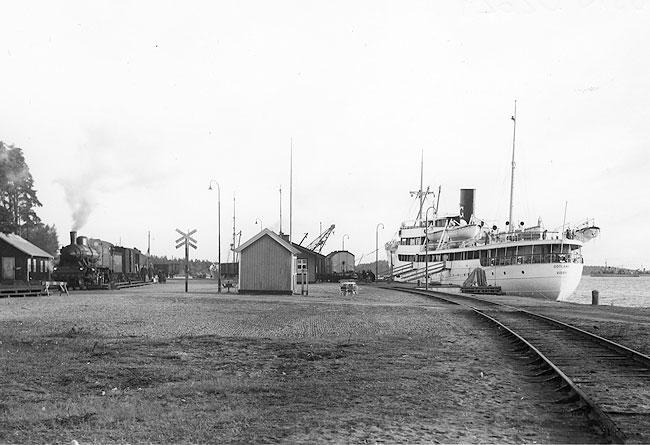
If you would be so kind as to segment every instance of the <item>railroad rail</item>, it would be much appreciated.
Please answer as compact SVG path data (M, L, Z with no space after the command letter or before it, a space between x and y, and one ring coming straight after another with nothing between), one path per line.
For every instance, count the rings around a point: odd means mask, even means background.
M389 287L394 290L413 293L464 307L489 321L504 335L511 339L516 352L531 357L530 365L535 377L543 378L547 382L555 382L557 392L563 392L564 396L557 402L574 404L566 411L583 413L600 428L607 439L614 443L650 443L650 357L627 347L558 320L510 305L471 295L411 289L400 287Z

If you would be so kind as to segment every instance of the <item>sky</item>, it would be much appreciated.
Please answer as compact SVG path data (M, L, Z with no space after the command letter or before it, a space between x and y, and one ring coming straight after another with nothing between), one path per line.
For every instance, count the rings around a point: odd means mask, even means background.
M513 218L533 226L540 217L548 230L593 219L602 234L583 248L585 264L650 269L650 238L646 233L650 216L650 81L650 6L641 0L303 1L71 1L0 2L0 141L22 148L42 206L36 211L44 223L56 226L61 246L69 243L69 231L170 257L185 256L175 243L180 231L196 230L197 249L190 252L190 258L217 261L220 237L222 261L232 260L230 243L244 243L263 227L291 234L293 242L308 244L333 223L336 227L321 253L347 249L362 263L386 258L383 244L396 236L400 222L414 218L419 206L409 192L419 190L422 165L424 186L438 192L441 212L457 212L460 188L476 188L476 216L501 227L508 217L515 100L517 110Z

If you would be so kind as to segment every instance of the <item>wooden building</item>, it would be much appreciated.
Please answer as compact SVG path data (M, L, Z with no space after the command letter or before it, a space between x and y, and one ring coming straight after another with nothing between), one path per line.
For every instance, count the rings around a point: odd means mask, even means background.
M239 281L238 292L246 294L293 294L296 289L297 255L301 252L275 233L268 229L264 229L233 251L240 254L239 265Z
M355 256L348 251L335 251L327 255L327 272L333 274L343 274L355 271Z
M327 261L325 256L306 247L295 243L290 244L300 252L297 255L297 282L302 283L303 274L306 278L306 282L312 283L319 281L325 270ZM285 241L289 242L289 235L281 233L280 236Z
M0 233L0 259L1 263L0 276L0 281L4 284L11 284L47 281L51 279L52 266L53 256L28 241L17 235Z
M302 246L292 243L293 247L296 248L299 252L297 256L298 266L297 272L298 274L297 281L301 283L303 267L306 270L306 282L312 283L319 281L325 270L326 264L326 257L319 253L306 248L305 246Z

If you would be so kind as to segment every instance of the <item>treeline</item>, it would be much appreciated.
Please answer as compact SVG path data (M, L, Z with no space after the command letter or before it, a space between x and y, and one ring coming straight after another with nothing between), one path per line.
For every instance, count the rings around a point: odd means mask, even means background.
M355 272L359 273L365 270L375 273L376 269L380 275L389 272L389 265L388 261L384 260L380 260L377 262L365 263L355 266Z
M210 267L214 264L210 261L204 260L191 260L189 262L189 273L192 277L199 278L207 278L211 276ZM174 264L178 265L177 271L178 269L180 271L180 275L184 275L185 260L171 257L171 259L166 256L162 256L150 255L149 259L151 264L155 265L158 264Z
M22 149L12 144L8 145L0 140L0 232L7 234L13 233L20 236L54 256L57 254L59 244L56 226L45 224L36 213L36 209L43 206L37 197L37 193L34 187L34 181L24 157Z
M621 267L603 266L591 266L585 265L583 268L583 275L589 275L593 273L610 273L631 274L636 273L645 274L649 273L645 268L639 269L633 269Z

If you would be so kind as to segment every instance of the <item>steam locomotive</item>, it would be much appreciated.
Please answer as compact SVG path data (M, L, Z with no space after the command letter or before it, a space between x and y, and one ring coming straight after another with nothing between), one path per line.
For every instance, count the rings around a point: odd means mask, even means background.
M78 236L76 231L70 231L70 244L61 249L59 263L54 269L52 276L53 280L67 282L69 288L74 289L103 288L110 288L117 283L144 280L153 273L147 269L146 258L138 249L118 246L103 240Z

